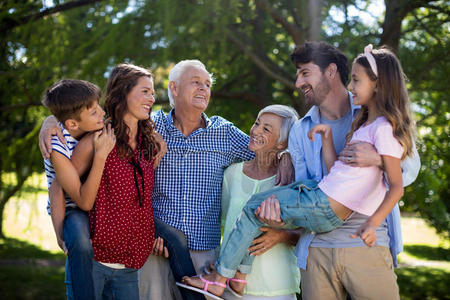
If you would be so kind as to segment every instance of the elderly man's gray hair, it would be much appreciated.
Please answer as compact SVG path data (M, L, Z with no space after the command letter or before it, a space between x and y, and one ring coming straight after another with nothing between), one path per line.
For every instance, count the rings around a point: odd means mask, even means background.
M201 61L197 60L183 60L179 62L170 70L169 74L169 78L168 95L171 107L174 107L175 103L174 104L174 99L172 93L170 89L170 82L172 81L178 84L181 76L185 72L187 68L192 67L194 67L199 68L204 70L208 73L210 77L211 85L212 86L214 78L213 79L213 74L207 71L205 66Z
M257 118L259 118L262 114L267 113L271 113L276 115L282 117L282 125L280 129L280 136L278 140L279 144L287 141L289 134L289 132L294 123L298 120L299 117L297 112L292 107L284 105L280 105L271 105L267 106L261 110L258 114Z

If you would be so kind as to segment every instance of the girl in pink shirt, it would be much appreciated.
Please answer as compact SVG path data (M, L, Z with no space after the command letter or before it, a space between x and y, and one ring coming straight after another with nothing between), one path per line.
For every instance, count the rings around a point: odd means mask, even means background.
M313 127L307 135L313 141L316 133L321 135L324 160L329 173L322 181L305 180L255 195L246 204L218 259L216 263L217 270L205 276L183 278L183 282L191 286L190 288L214 297L220 296L227 286L238 293L243 291L245 274L250 270L253 257L249 255L248 248L254 238L261 234L259 227L265 225L256 218L255 213L262 201L275 194L280 206L281 218L286 226L303 227L316 232L327 232L341 226L344 220L354 211L370 216L353 236L359 236L369 246L374 246L376 239L376 229L403 195L402 173L400 164L401 160L412 153L413 139L413 126L410 114L410 105L402 69L398 60L392 52L384 48L372 51L372 45L368 45L354 61L352 69L352 78L348 88L353 94L354 104L362 106L361 110L355 119L347 136L347 141L358 140L371 143L382 157L384 173L389 184L389 191L385 186L382 169L375 167L354 167L338 160L333 143L331 129L328 125L320 124ZM240 274L236 277L236 270L240 270Z

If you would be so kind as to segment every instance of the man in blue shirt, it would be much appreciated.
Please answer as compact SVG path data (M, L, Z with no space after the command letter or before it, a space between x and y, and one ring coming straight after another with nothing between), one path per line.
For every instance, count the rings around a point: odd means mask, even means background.
M368 217L354 212L340 228L327 233L317 234L306 232L302 235L296 249L298 265L301 269L301 286L303 299L346 299L347 293L353 298L376 299L399 299L399 293L395 274L393 270L397 254L402 250L402 246L399 209L397 205L386 220L377 229L377 242L375 247L367 247L359 237L354 238L350 237L360 225L366 221ZM313 105L306 115L292 127L289 138L289 150L294 164L296 180L310 179L321 180L327 173L321 151L321 139L317 137L313 143L308 138L307 133L315 125L321 123L329 124L332 128L334 146L341 161L360 167L376 165L382 168L380 157L371 144L363 143L345 145L345 138L353 120L361 107L352 104L352 96L345 87L348 79L348 65L346 56L331 45L321 42L308 42L303 46L297 47L290 56L297 69L296 87L303 92L307 104ZM414 147L415 156L402 162L404 186L414 182L420 168L419 157ZM281 220L272 199L265 200L261 207L265 206L266 223L276 224L275 220Z

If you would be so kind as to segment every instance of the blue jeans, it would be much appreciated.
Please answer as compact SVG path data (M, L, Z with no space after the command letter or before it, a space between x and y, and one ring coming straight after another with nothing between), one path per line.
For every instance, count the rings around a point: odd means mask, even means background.
M337 217L331 208L327 196L318 188L316 180L301 180L286 186L280 187L261 193L256 194L252 196L245 206L235 225L227 241L221 254L216 263L217 271L224 277L232 278L238 268L240 272L247 274L250 273L254 256L250 256L248 249L253 239L261 234L260 227L265 225L257 219L254 212L264 199L272 195L276 196L280 204L281 218L285 224L284 228L295 228L302 227L314 232L326 232L331 231L342 225L343 221Z
M123 299L128 300L139 300L138 275L137 269L130 268L116 269L108 267L92 259L93 268L92 271L94 286L96 300L105 299L104 290L106 285L110 291L112 298L119 300Z
M65 279L66 285L66 294L68 299L94 299L94 289L92 277L92 268L93 250L90 242L89 223L88 213L78 208L66 208L65 218L63 228L63 235L66 247L68 251L68 257L66 261L66 275Z
M156 235L164 239L164 244L169 251L169 262L172 273L176 281L181 281L182 276L195 276L196 273L189 251L186 238L183 232L176 228L163 222L155 217L154 219ZM192 300L196 299L201 300L205 299L203 295L181 287L180 292L184 300Z

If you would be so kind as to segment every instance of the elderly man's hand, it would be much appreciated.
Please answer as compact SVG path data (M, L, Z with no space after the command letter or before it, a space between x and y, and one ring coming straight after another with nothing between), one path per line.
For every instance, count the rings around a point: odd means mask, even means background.
M265 199L260 205L254 212L256 216L261 222L266 224L272 227L280 227L286 225L281 219L281 214L279 202L274 194Z
M284 153L281 157L279 162L276 179L275 185L278 185L283 186L289 184L293 182L295 178L294 169L291 157L289 153Z
M363 167L376 166L382 168L382 161L381 157L377 152L375 148L372 144L366 142L360 141L354 141L349 143L348 143L339 155L338 159L343 162L352 166L357 167Z
M49 158L52 151L52 147L51 140L53 135L56 135L61 142L65 144L65 139L61 129L58 125L57 119L53 116L48 116L44 121L39 134L39 145L41 153L44 158Z

